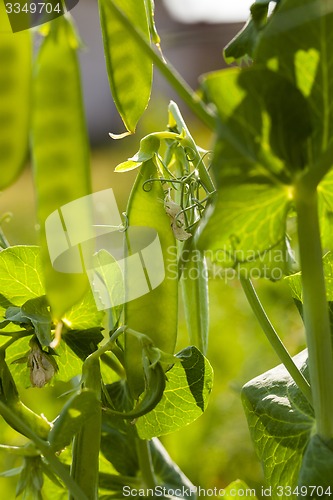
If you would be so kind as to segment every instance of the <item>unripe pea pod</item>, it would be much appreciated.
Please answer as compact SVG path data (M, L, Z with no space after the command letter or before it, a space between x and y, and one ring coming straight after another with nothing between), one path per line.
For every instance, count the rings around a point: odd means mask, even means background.
M164 279L158 286L140 297L125 303L124 310L124 324L130 328L148 336L156 347L167 353L173 354L175 346L177 334L178 304L178 286L177 273L173 267L174 263L171 259L175 252L175 239L170 224L169 218L165 212L163 204L164 193L160 182L148 182L156 176L156 167L151 159L143 164L139 172L128 202L127 213L129 226L139 226L155 230L159 238L159 244L156 248L157 255L153 255L150 259L146 259L143 266L143 272L151 278L155 262L160 256L163 258L164 274ZM138 339L125 333L125 365L128 383L133 398L137 399L145 388L144 372L142 364L142 348ZM129 287L133 286L130 275L127 279ZM155 273L163 271L163 269L155 269Z
M0 190L11 184L16 178L24 167L28 152L29 121L30 115L31 57L31 32L27 30L20 33L12 33L6 12L4 2L0 2L0 129Z
M77 54L78 41L72 25L68 17L63 16L53 20L50 24L50 29L41 46L34 65L33 92L32 138L34 177L37 194L37 204L46 294L52 310L52 316L55 321L60 320L64 313L83 296L88 284L80 259L79 249L73 241L72 231L80 228L81 218L89 219L89 214L81 213L76 215L73 207L70 214L72 227L70 237L67 225L62 231L62 225L66 225L67 221L64 217L61 207L90 193L89 148L84 113ZM52 267L46 236L45 222L51 214L55 217L60 230L57 244L71 253L70 260L82 271L58 272ZM79 239L75 233L74 238Z

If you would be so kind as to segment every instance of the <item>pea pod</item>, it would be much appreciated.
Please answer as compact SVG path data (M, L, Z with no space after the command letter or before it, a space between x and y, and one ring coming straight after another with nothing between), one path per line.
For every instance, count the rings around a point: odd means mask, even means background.
M54 319L60 319L64 312L82 297L88 282L82 271L79 249L63 228L64 222L63 213L59 210L62 206L88 194L90 190L89 157L88 142L84 115L77 55L77 41L71 24L67 17L59 17L50 23L50 30L43 42L36 60L34 69L33 90L34 105L32 127L34 173L38 204L38 214L42 251L42 259L45 275L45 284L47 296L51 306ZM55 271L51 264L46 237L45 222L51 214L56 214L59 234L58 242L72 252L72 262L67 265L71 266L74 262L73 273ZM71 211L73 229L82 227L82 220L87 220L89 214L76 214Z
M21 402L15 383L5 360L5 352L0 349L0 400L18 419L26 424L35 434L43 439L47 439L47 437L51 427L47 420L36 414ZM5 416L4 417L9 425L19 432L25 435L25 432L18 426Z
M0 119L0 190L11 184L19 174L24 166L28 151L28 138L30 107L31 60L31 34L28 30L20 33L13 34L11 30L7 14L6 14L4 2L0 2Z
M164 280L157 286L136 299L126 302L124 309L124 320L126 325L134 330L146 334L153 342L155 346L167 353L174 353L177 334L178 294L177 265L175 261L176 249L174 236L171 229L169 219L164 210L163 201L164 193L160 182L145 183L156 175L156 167L151 159L143 164L139 172L128 202L127 213L130 231L132 226L141 226L155 230L158 234L160 246L156 247L153 255L145 257L144 252L140 252L144 265L136 271L143 271L147 279L147 283L163 271L156 263L162 255L164 267ZM145 388L142 362L142 351L139 340L133 336L125 334L125 364L128 382L132 395L136 400ZM130 274L127 277L129 292L138 280Z
M113 5L120 8L132 23L149 41L150 37L145 0L103 0L99 0L100 18L103 38L106 63L112 95L119 113L128 131L134 133L138 121L145 110L149 102L152 83L152 63L150 57L145 54L131 34L131 30L123 25L114 14Z

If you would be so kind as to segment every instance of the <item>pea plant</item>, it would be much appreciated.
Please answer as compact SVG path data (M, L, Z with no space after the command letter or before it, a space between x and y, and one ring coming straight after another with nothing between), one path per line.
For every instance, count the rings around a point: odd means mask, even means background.
M119 499L130 496L197 499L201 493L172 460L158 438L192 423L206 410L213 380L212 368L207 358L209 305L207 265L216 263L236 272L249 304L282 364L246 383L241 394L253 444L264 469L266 498L329 498L333 493L333 459L332 259L333 52L333 7L329 0L257 0L252 6L248 23L224 50L225 60L233 66L201 76L199 92L193 91L164 57L154 21L154 0L99 0L99 13L111 93L128 134L133 133L149 102L154 65L214 136L213 155L196 144L176 103L168 105L166 130L155 131L142 138L138 152L115 168L120 175L137 168L138 173L122 220L118 224L96 223L90 203L78 205L81 200L93 200L90 178L89 151L80 84L78 56L80 41L69 13L32 30L9 33L4 3L0 3L0 43L1 79L0 114L1 190L10 185L20 173L30 148L37 204L40 246L10 245L2 228L0 235L0 414L7 424L25 438L23 446L1 443L1 450L23 457L21 467L1 473L3 477L17 475L17 494L27 498ZM292 359L269 319L252 284L253 277L272 281L285 280L304 322L307 348ZM69 380L72 388L58 416L51 422L22 403L19 391L28 385L39 388ZM178 331L178 294L182 296L190 345L175 354ZM123 261L104 246L96 244L108 229L110 239L117 233L126 252ZM216 494L221 498L243 498L246 484L238 480ZM145 228L156 245L153 254L145 253L138 231ZM130 294L143 275L147 288L138 297Z

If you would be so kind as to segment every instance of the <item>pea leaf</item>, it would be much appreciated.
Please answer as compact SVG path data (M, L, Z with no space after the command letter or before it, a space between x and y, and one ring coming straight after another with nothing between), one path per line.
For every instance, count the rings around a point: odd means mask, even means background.
M259 39L261 30L265 27L267 22L268 6L271 0L257 0L251 7L251 16L250 18L242 30L228 43L224 50L224 56L227 63L243 59L246 59L247 56L252 58L253 56L254 50Z
M330 7L323 5L315 0L286 0L281 2L263 31L255 52L255 61L268 65L275 59L279 74L286 77L296 85L307 99L311 113L311 120L314 131L308 143L308 152L310 160L309 166L315 168L316 161L327 148L333 135L333 109L326 103L332 101L333 95L333 52L325 49L333 43L333 13ZM331 157L326 168L329 169L332 163Z
M0 160L1 166L0 191L11 184L17 177L23 168L28 155L29 118L30 114L31 59L32 49L30 30L19 33L12 34L5 8L5 4L0 2L0 66L6 70L1 72L0 83Z
M211 391L213 374L212 369L207 359L193 346L182 351L176 355L181 359L181 363L176 363L167 373L166 387L161 400L153 411L139 418L136 425L139 436L143 439L151 439L152 437L164 435L179 429L189 424L201 416L206 408L209 395Z
M333 191L332 187L333 183L333 170L327 174L321 182L318 187L318 207L320 223L320 228L323 248L333 250Z
M297 485L304 454L309 444L315 423L312 409L284 367L280 365L247 383L242 389L242 398L249 427L256 451L263 465L265 477L268 485L272 486L272 500L276 500L280 497L276 487L290 486L292 491ZM307 358L307 352L303 351L294 358L295 363L308 379ZM292 495L290 499L296 499L296 495Z
M113 465L117 472L126 476L136 476L139 469L138 459L136 454L135 435L129 430L127 425L123 430L115 428L113 420L108 415L103 414L102 424L101 445L101 450L106 459Z
M85 330L71 330L63 334L62 338L70 349L75 353L77 357L84 361L86 358L88 356L97 349L98 345L104 338L101 332L101 327L96 327Z
M138 121L149 103L152 81L152 62L139 46L137 42L132 36L131 29L121 23L116 17L111 7L113 3L122 10L122 11L147 40L150 40L150 36L146 9L144 0L126 0L126 2L118 0L99 0L100 17L104 46L104 50L108 74L112 95L119 113L128 131L134 133Z
M281 139L275 139L273 122L279 121L278 106L285 110L282 100L282 94L277 94L277 101L274 105L271 100L271 92L280 81L272 71L267 73L260 68L243 72L238 69L232 69L207 75L202 83L208 99L216 105L220 118L218 139L216 144L213 167L218 189L218 194L214 209L202 224L199 234L199 247L213 251L213 258L224 267L234 267L240 272L246 273L252 268L256 269L257 275L277 280L287 271L290 259L285 238L285 223L292 197L290 187L291 179L285 163L292 169L291 158L296 156L301 164L304 151L304 142L310 130L304 99L297 90L283 79L283 84L298 95L299 105L289 117L297 129L298 116L304 116L306 125L293 146L280 132ZM260 76L265 75L264 85L259 85Z
M72 330L86 330L91 328L98 327L102 324L103 319L105 315L105 311L100 311L97 309L95 300L91 290L89 289L80 301L78 302L67 311L63 319L64 323Z
M171 458L162 444L157 438L153 438L149 443L154 470L158 483L169 489L173 489L174 490L178 488L187 490L187 498L192 498L193 500L197 498L196 492L196 488L180 469L177 465Z
M327 302L333 302L333 252L328 252L323 258L323 268L325 279L326 292ZM303 294L302 287L301 272L299 272L284 278L290 287L293 296L297 301L303 302Z
M324 492L331 492L333 487L332 469L333 465L333 440L325 443L317 434L311 437L310 441L305 453L299 477L299 487L306 486L308 489L309 493L306 498L312 498L315 496L310 494L310 488L314 486L320 486ZM330 493L326 495L319 495L323 498L330 498ZM318 489L318 493L322 491Z
M52 341L51 330L51 320L50 309L45 296L44 296L28 300L22 305L21 310L22 314L31 322L34 328L36 334L39 341L42 346L49 346Z
M28 300L44 295L44 288L41 279L42 271L39 256L39 248L34 246L12 246L0 252L0 312L3 316L7 307L12 306L20 307Z

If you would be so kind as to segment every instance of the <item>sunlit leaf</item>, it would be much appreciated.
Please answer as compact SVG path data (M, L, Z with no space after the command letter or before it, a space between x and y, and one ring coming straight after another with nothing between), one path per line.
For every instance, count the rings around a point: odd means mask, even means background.
M176 363L171 370L167 371L167 378L166 387L162 398L160 402L153 411L139 418L137 422L137 428L139 436L143 439L148 439L175 431L189 424L201 416L206 408L209 395L212 388L212 369L207 359L194 347L189 347L180 352L177 356L181 359L181 363Z
M290 486L292 491L297 485L298 477L304 454L310 441L315 424L313 411L287 371L284 366L280 365L257 377L246 384L243 388L243 402L253 442L257 453L263 465L266 480L268 485L272 486L272 500L276 500L280 497L278 487ZM293 359L299 368L307 377L307 351L303 351ZM291 495L291 499L296 499L296 495Z

